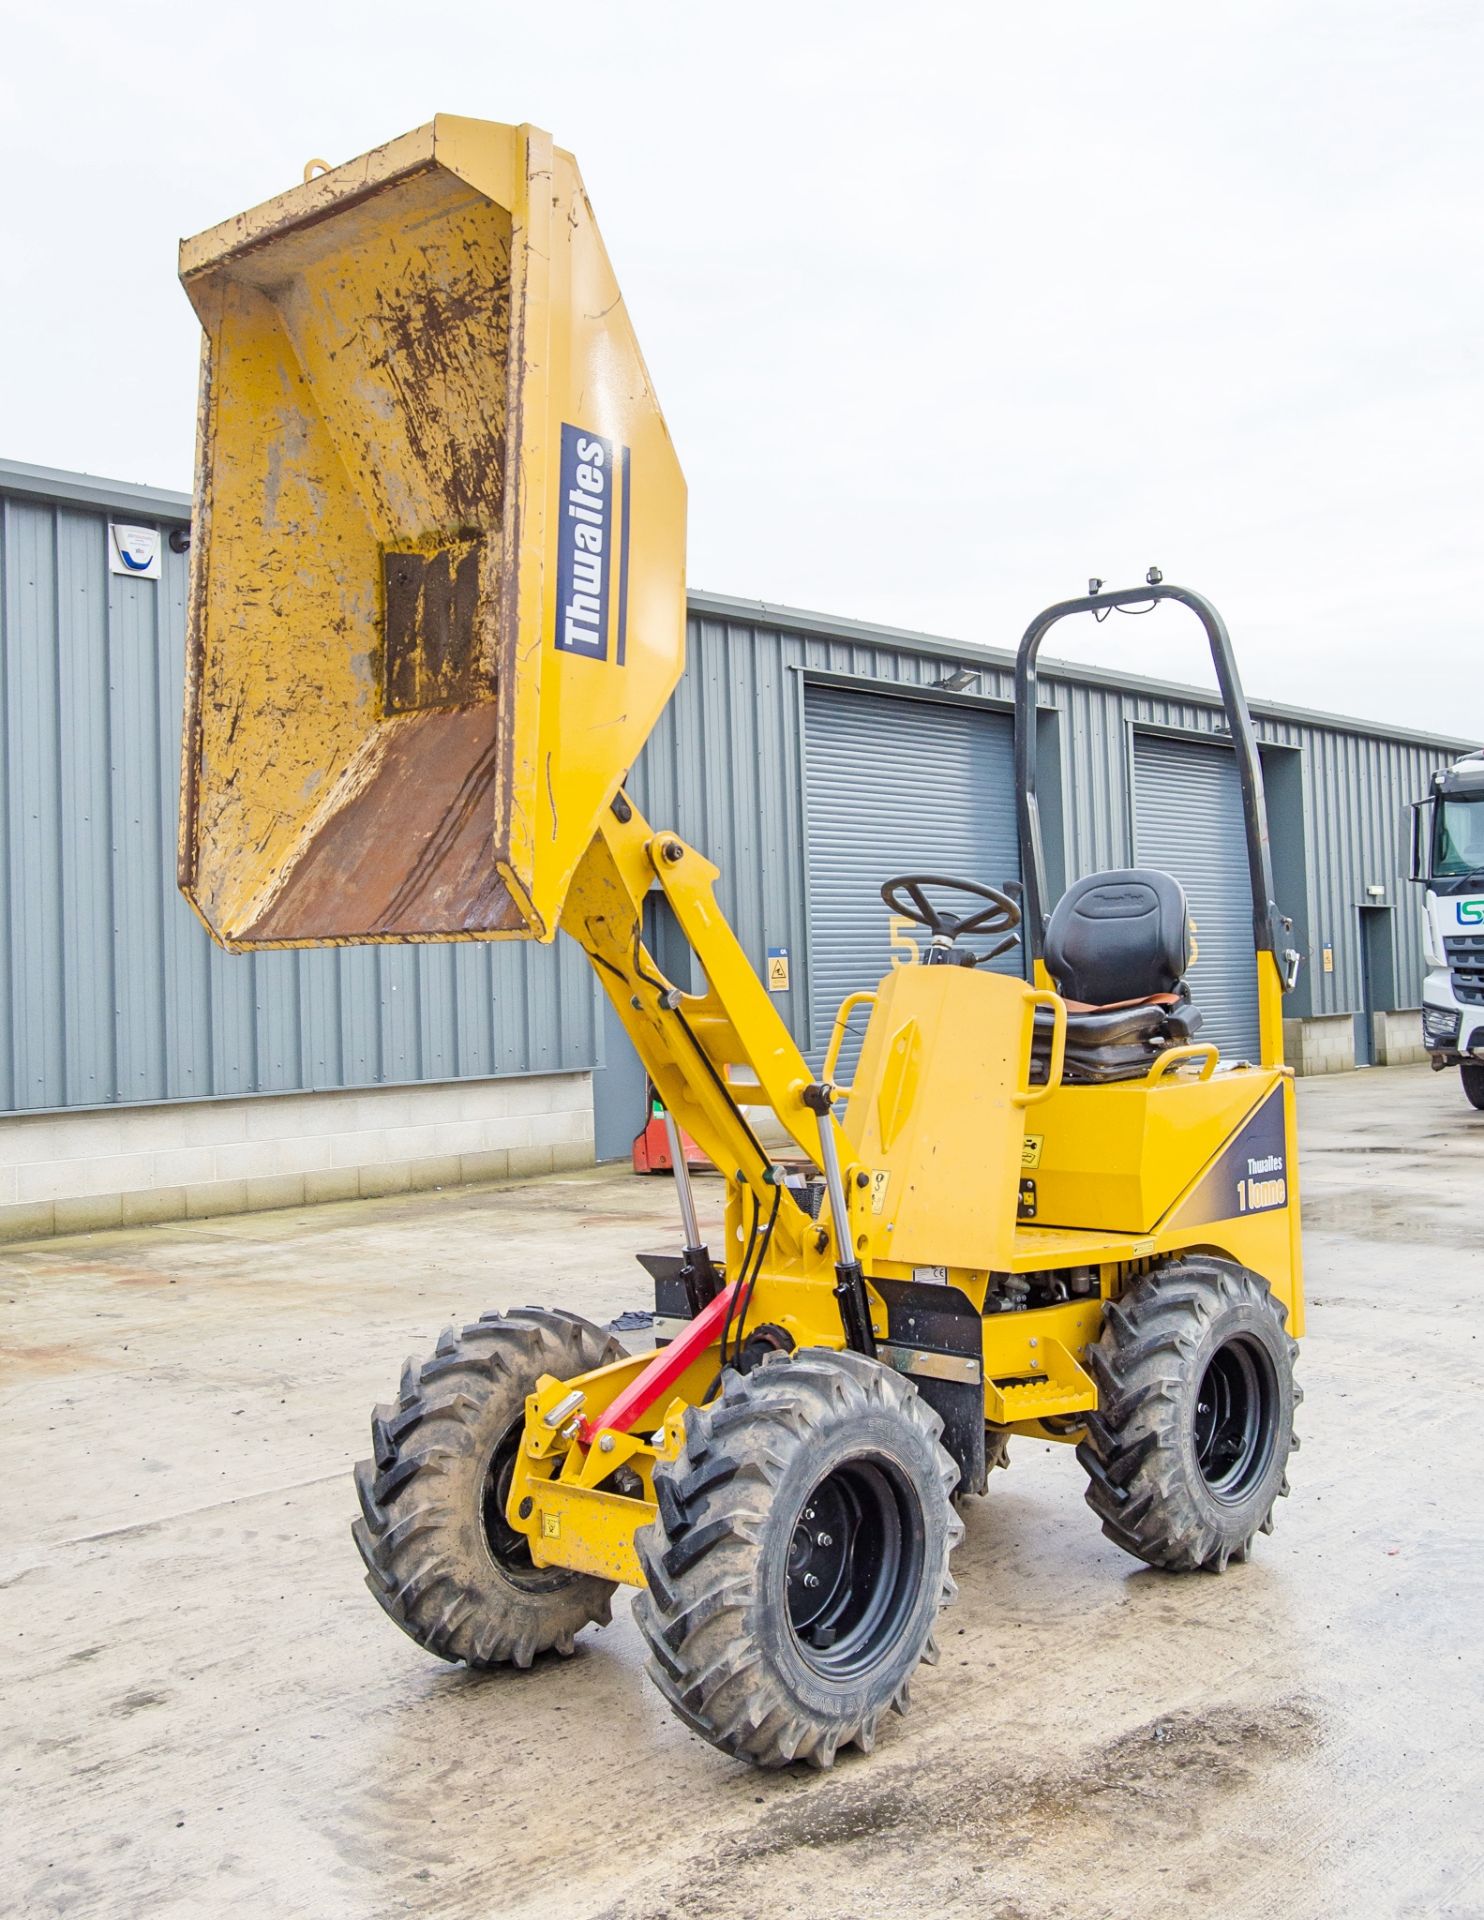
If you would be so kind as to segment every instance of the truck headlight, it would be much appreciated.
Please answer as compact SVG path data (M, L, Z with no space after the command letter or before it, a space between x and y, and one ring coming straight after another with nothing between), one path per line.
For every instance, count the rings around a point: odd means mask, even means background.
M1424 1044L1433 1049L1446 1048L1457 1042L1461 1016L1458 1010L1423 1006L1422 1013Z

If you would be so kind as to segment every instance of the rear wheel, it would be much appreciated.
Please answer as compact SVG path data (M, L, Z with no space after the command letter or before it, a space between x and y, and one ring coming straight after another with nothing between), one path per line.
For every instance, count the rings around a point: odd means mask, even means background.
M910 1677L922 1658L937 1658L932 1636L938 1610L954 1594L947 1558L964 1531L949 1501L959 1470L938 1441L943 1423L901 1376L854 1353L808 1350L772 1356L746 1375L729 1374L719 1401L689 1410L683 1453L655 1470L658 1519L636 1539L648 1587L635 1601L635 1618L650 1648L649 1672L679 1718L722 1750L772 1768L797 1760L828 1768L842 1745L873 1746L879 1716L889 1705L905 1713Z
M356 1481L362 1512L351 1531L367 1569L367 1586L394 1622L421 1646L443 1659L481 1668L507 1664L528 1668L540 1652L571 1653L576 1632L611 1619L612 1583L559 1568L539 1568L532 1562L526 1537L507 1523L505 1506L524 1428L526 1399L543 1373L567 1379L624 1357L619 1341L575 1315L529 1307L504 1315L490 1314L461 1332L448 1328L428 1361L408 1361L397 1401L376 1407L372 1421L374 1457L357 1465Z
M1474 1108L1484 1110L1484 1064L1474 1063L1462 1063L1460 1067L1461 1078L1464 1094Z
M1291 1375L1298 1344L1287 1336L1284 1311L1260 1276L1220 1259L1191 1257L1159 1266L1107 1307L1103 1333L1088 1357L1101 1395L1097 1412L1089 1415L1078 1456L1089 1476L1087 1498L1108 1537L1134 1556L1162 1569L1223 1571L1231 1559L1246 1560L1256 1531L1271 1532L1275 1498L1288 1492L1285 1465L1293 1447L1293 1408L1303 1398Z

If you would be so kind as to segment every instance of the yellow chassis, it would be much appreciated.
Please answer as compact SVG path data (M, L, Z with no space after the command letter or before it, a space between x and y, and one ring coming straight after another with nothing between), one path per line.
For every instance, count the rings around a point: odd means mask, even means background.
M1162 1057L1145 1080L1097 1087L1060 1085L1060 1032L1046 1085L1027 1078L1035 1010L1059 1005L1043 973L1038 985L956 967L903 968L845 1006L825 1068L828 1081L847 1012L868 1000L872 1013L852 1088L836 1090L844 1117L818 1116L804 1100L815 1079L713 897L718 870L672 833L655 833L620 792L577 871L561 922L588 954L666 1108L727 1178L723 1266L735 1270L751 1229L772 1223L748 1301L747 1325L780 1325L800 1348L846 1345L834 1284L837 1259L861 1261L876 1340L891 1334L887 1302L873 1282L930 1277L961 1292L981 1315L984 1419L993 1429L1075 1441L1099 1393L1084 1362L1107 1307L1150 1263L1184 1251L1215 1253L1260 1273L1287 1310L1290 1333L1303 1332L1293 1081L1281 1058L1281 976L1271 954L1257 953L1263 1062L1217 1071L1214 1049L1194 1046ZM720 1351L715 1339L698 1349L640 1416L608 1426L605 1412L659 1363L648 1351L570 1382L544 1378L528 1403L526 1432L506 1511L536 1561L642 1586L633 1536L654 1517L653 1466L679 1451L685 1414L715 1380ZM770 1108L810 1163L823 1164L821 1129L831 1128L847 1197L848 1222L810 1218L753 1132L743 1108ZM664 978L641 940L641 903L659 885L708 983L703 995L686 994ZM1015 1312L983 1312L992 1276L1077 1274L1084 1296ZM942 1363L898 1338L881 1355L910 1374ZM638 1478L639 1494L604 1485L622 1468ZM1025 1219L1021 1181L1035 1183L1035 1221ZM1266 1157L1242 1152L1260 1134Z

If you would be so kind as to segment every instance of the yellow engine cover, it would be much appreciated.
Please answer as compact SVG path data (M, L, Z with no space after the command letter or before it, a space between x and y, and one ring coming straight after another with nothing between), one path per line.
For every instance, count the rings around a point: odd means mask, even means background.
M1200 1081L1170 1077L1152 1086L1137 1082L1062 1087L1035 1111L1027 1127L1026 1167L1036 1186L1036 1225L1143 1234L1152 1229L1274 1084L1273 1073L1251 1068Z
M232 948L360 941L553 935L572 872L683 669L685 501L683 478L574 161L539 130L446 116L182 244L180 274L205 331L194 517L180 884L215 937Z

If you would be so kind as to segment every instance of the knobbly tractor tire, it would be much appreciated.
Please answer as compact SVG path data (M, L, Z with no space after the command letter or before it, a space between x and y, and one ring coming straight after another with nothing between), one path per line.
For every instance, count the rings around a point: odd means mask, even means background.
M1292 1378L1297 1345L1286 1332L1284 1309L1259 1275L1217 1258L1187 1257L1156 1268L1107 1307L1103 1332L1088 1359L1101 1396L1076 1452L1090 1479L1086 1497L1108 1538L1135 1557L1163 1570L1225 1570L1229 1562L1247 1560L1255 1533L1272 1531L1274 1501L1289 1491L1285 1465L1294 1447L1293 1415L1302 1395Z
M351 1531L367 1569L367 1586L393 1621L423 1648L445 1660L485 1668L508 1664L527 1669L541 1652L572 1653L575 1635L587 1625L609 1623L614 1584L591 1576L533 1565L524 1536L507 1525L504 1506L524 1425L525 1400L543 1373L567 1379L623 1357L625 1349L611 1335L573 1314L527 1307L443 1332L430 1359L407 1361L397 1401L376 1407L372 1418L373 1458L358 1464L355 1477L362 1511Z
M1465 1097L1475 1109L1484 1110L1484 1064L1464 1063L1460 1066L1461 1081Z
M798 1761L827 1769L842 1746L871 1749L883 1710L907 1711L909 1682L919 1662L938 1657L932 1634L939 1611L956 1593L947 1562L964 1529L949 1501L959 1469L939 1441L943 1423L902 1376L855 1353L807 1349L771 1356L746 1376L729 1371L719 1399L688 1411L683 1451L654 1472L658 1519L636 1537L647 1586L634 1603L635 1618L650 1650L649 1673L679 1718L722 1751L770 1768Z

